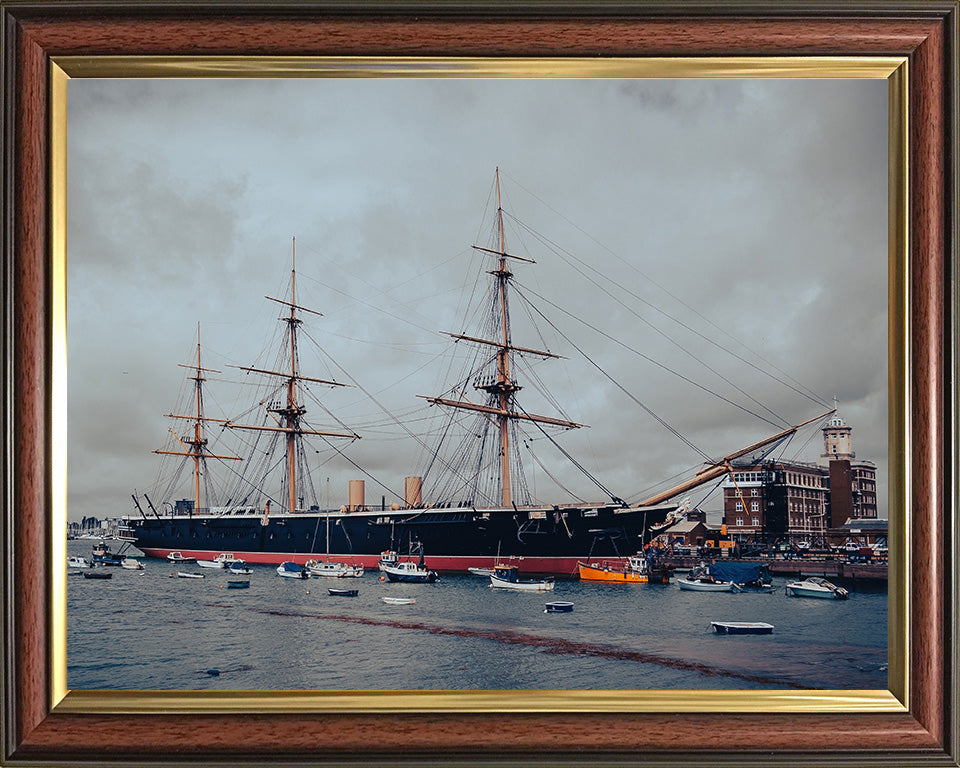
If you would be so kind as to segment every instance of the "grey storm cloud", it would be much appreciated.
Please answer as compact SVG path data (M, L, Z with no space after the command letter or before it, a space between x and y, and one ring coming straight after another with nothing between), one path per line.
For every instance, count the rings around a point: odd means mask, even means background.
M424 451L385 416L381 405L416 432L433 412L417 395L436 395L451 384L445 353L463 354L442 331L471 332L462 319L467 297L479 290L489 266L470 246L487 236L495 167L500 167L505 210L528 227L519 231L508 217L512 248L544 255L515 269L520 292L513 306L516 343L553 349L568 360L536 363L526 375L548 383L568 417L591 426L564 434L562 443L609 486L627 498L703 461L643 410L647 406L709 455L716 456L819 413L835 395L853 430L858 457L877 462L882 497L887 474L886 85L881 81L782 80L526 80L329 78L286 80L72 80L69 85L68 258L69 516L113 515L131 512L130 493L156 482L158 449L169 435L169 413L183 389L199 326L206 362L244 390L243 378L227 366L269 362L260 351L277 331L277 306L263 299L286 291L295 236L301 301L323 313L307 330L324 350L302 359L311 376L355 379L350 389L323 391L315 419L341 419L364 436L344 452L392 489L417 468ZM316 455L337 504L358 470L338 455ZM535 440L538 458L580 494L597 495ZM212 375L207 406L228 414L242 411L239 396L220 393ZM784 454L815 462L821 443L807 431ZM554 408L529 382L529 411ZM525 296L557 325L523 309ZM549 496L549 481L540 475L536 493Z

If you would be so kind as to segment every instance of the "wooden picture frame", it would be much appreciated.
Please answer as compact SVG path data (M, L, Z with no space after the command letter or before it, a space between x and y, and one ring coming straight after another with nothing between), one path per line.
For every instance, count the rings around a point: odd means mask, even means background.
M957 2L889 3L879 8L861 2L696 5L646 4L335 4L263 5L252 3L63 3L1 1L3 33L4 495L4 707L2 760L11 764L88 763L290 763L587 764L914 764L958 765L956 368ZM305 55L339 57L744 57L902 57L907 61L897 88L907 100L904 142L909 175L903 188L892 185L892 203L891 240L902 237L908 263L890 295L900 291L910 332L890 349L907 370L894 431L907 475L902 481L910 522L900 547L910 595L902 630L909 653L901 706L852 707L850 712L824 711L690 711L674 714L676 692L654 711L537 711L536 706L505 719L487 711L457 711L441 702L403 712L404 699L365 711L344 692L345 706L317 711L306 701L249 700L241 711L222 712L195 700L159 695L143 706L95 695L65 707L49 658L63 622L48 601L60 565L50 547L54 505L65 468L57 464L53 425L63 414L62 382L56 380L58 306L52 252L61 247L63 202L52 163L63 163L63 128L49 120L53 103L64 94L57 61L80 56L91 66L105 56L274 57Z

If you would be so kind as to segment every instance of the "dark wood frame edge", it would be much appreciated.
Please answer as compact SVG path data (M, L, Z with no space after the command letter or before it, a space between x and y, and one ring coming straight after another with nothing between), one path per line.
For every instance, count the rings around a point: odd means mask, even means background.
M174 761L303 760L331 763L409 762L558 764L797 764L957 765L957 699L956 606L956 459L956 200L957 6L955 2L739 3L711 13L705 3L528 4L507 10L501 4L346 4L263 6L256 3L2 3L3 156L4 432L4 601L3 760L13 765L63 761L142 765ZM306 50L313 54L448 55L791 55L854 53L910 57L911 287L914 453L911 457L915 519L911 565L917 578L912 610L911 712L901 715L793 715L525 715L498 722L498 734L490 734L488 715L293 715L191 716L189 733L174 715L116 717L49 713L46 581L35 574L48 573L50 302L48 251L48 81L50 56L119 53L292 53ZM250 29L275 31L273 42L254 45ZM384 741L369 749L371 718Z

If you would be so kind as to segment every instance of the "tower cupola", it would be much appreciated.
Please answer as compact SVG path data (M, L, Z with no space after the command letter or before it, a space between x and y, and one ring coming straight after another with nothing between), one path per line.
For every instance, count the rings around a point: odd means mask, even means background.
M856 457L852 444L852 427L847 424L844 419L835 413L822 429L824 441L824 449L823 458L830 460L852 460Z

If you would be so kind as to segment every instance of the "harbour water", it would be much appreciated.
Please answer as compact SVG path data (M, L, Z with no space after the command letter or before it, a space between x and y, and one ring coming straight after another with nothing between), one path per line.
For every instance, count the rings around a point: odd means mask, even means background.
M853 591L848 601L833 601L785 597L782 578L774 578L774 593L709 593L681 591L676 585L614 585L558 580L554 592L524 593L489 588L489 578L443 574L438 583L421 585L384 583L370 570L360 579L315 578L303 581L278 577L273 566L251 566L250 589L227 589L228 572L143 558L144 571L111 568L111 580L83 579L80 569L67 569L68 687L83 690L495 690L883 689L887 687L887 590ZM719 636L710 631L711 620L762 621L775 625L772 636ZM543 605L552 599L574 602L572 613L546 614ZM70 541L68 554L90 557L90 541ZM358 597L331 597L328 587L358 588ZM413 605L386 605L383 596L415 597ZM176 579L177 570L204 573L204 579Z

